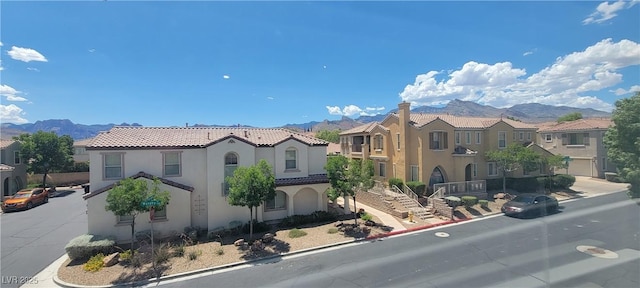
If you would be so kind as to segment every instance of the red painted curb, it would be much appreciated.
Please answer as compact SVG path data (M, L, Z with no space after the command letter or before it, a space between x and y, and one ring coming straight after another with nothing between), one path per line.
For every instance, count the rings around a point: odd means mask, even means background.
M464 219L452 220L444 222L433 224L423 226L415 227L403 230L398 231L394 231L387 233L383 234L379 234L371 236L365 238L365 240L372 240L391 236L420 230L423 230L435 227L447 225L466 221L471 220L469 217L468 219Z

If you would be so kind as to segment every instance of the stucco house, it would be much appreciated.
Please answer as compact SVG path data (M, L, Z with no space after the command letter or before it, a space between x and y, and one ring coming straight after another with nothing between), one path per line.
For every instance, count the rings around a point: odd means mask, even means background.
M155 214L154 229L167 236L183 230L185 226L199 227L210 231L225 227L234 221L248 222L250 217L247 207L232 206L227 202L228 188L224 180L226 176L231 176L237 167L254 165L263 158L272 166L276 181L276 197L258 208L258 221L278 220L291 215L305 214L328 209L326 191L330 185L325 171L327 142L283 129L231 127L227 128L193 127L115 127L108 131L100 133L86 148L89 154L91 191L83 197L87 200L88 233L115 236L120 242L130 238L129 217L117 217L111 212L105 210L107 193L116 182L126 177L146 179L150 182L155 176L161 180L161 189L170 192L171 199L167 209ZM149 213L142 214L136 227L138 231L149 229Z
M89 160L89 155L87 151L86 150L86 146L92 142L93 138L88 138L86 139L78 140L74 141L73 146L73 155L72 155L74 162L78 163L81 162L88 162Z
M385 181L393 177L408 181L421 181L431 187L435 184L450 182L464 182L502 177L496 163L488 161L485 156L487 151L504 148L513 142L528 146L535 146L535 151L546 153L543 148L536 145L535 140L537 126L505 118L490 118L462 117L450 115L411 113L409 103L403 102L398 105L398 112L389 115L380 122L369 123L340 133L341 153L350 158L361 158L374 160L375 175L378 180ZM547 173L544 168L539 171L526 174L519 170L509 176L520 177L543 175Z
M579 176L587 176L601 178L605 177L605 172L616 172L616 167L607 157L607 152L603 142L605 134L608 129L613 123L611 119L607 118L588 118L559 123L555 122L540 124L540 128L537 132L537 138L541 146L552 153L571 157L570 158L568 170L568 174ZM560 171L556 171L559 173L567 173L567 169Z
M10 196L26 186L27 182L27 165L20 155L20 150L21 146L19 141L2 139L0 142L0 179L2 183L0 186L1 191L0 195L4 198L4 196Z

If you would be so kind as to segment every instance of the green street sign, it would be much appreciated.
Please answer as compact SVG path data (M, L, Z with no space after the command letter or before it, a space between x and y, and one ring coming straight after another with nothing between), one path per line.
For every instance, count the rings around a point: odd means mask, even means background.
M160 205L161 203L160 201L156 200L147 200L145 201L144 201L140 204L144 207L156 207Z

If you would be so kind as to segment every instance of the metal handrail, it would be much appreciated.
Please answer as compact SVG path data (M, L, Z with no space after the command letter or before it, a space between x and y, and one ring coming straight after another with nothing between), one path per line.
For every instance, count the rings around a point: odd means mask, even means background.
M410 198L411 199L421 208L425 208L418 200L419 198L417 194L411 190L408 186L404 185L403 185L405 189L404 190L399 188L395 185L394 186L393 184L392 189L396 191L396 193L403 194Z
M445 191L444 187L441 187L437 190L431 195L427 197L427 201L428 205L432 205L433 207L433 202L435 198L444 198L444 195Z

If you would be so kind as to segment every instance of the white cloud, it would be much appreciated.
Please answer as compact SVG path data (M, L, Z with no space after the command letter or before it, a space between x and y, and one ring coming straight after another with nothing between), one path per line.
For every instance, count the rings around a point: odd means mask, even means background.
M21 116L25 114L24 113L23 110L19 107L13 104L9 104L11 105L0 105L0 121L3 123L10 123L19 124L28 123L28 121Z
M89 49L88 52L93 53L97 50L95 49Z
M615 90L610 90L610 92L612 92L616 94L617 96L621 96L627 94L635 93L636 92L640 92L640 85L632 85L629 90L626 90L622 88L619 88Z
M368 111L381 111L385 110L385 107L366 107L365 110Z
M1 46L2 48L3 44L0 40L0 48Z
M527 77L524 69L513 68L510 62L497 63L492 65L473 62L466 63L461 69L451 72L441 80L436 78L441 72L431 71L417 76L414 83L406 86L400 94L401 99L416 105L440 105L454 99L473 101L498 107L506 107L523 103L539 103L553 105L566 105L578 107L588 107L601 110L610 111L614 106L595 97L585 94L617 85L622 82L622 75L617 70L631 66L640 65L640 44L629 40L622 40L616 43L609 39L605 39L581 51L557 58L554 63Z
M266 98L269 100L273 100L276 98L269 96Z
M0 85L0 95L6 97L7 101L27 101L27 99L17 95L22 92L20 92L9 86L2 84L4 85Z
M595 11L582 21L583 24L586 25L594 23L602 23L613 18L617 16L617 12L621 11L621 10L630 8L635 5L639 1L626 1L620 0L609 4L609 2L603 2L598 5Z
M30 48L23 48L14 46L13 45L11 50L7 52L9 54L12 59L21 61L26 62L35 61L46 62L48 61L42 54L35 50Z
M226 79L230 79L230 76L228 75L223 75L223 78Z
M384 107L367 107L363 109L355 105L348 105L341 109L339 106L326 106L327 109L330 115L337 115L350 117L355 116L372 116L380 114L380 112L371 113L367 111L381 111L385 109Z
M537 50L537 48L534 48L534 49L527 51L523 53L523 56L528 56L534 54Z
M38 72L41 71L39 69L32 67L28 67L27 70Z

